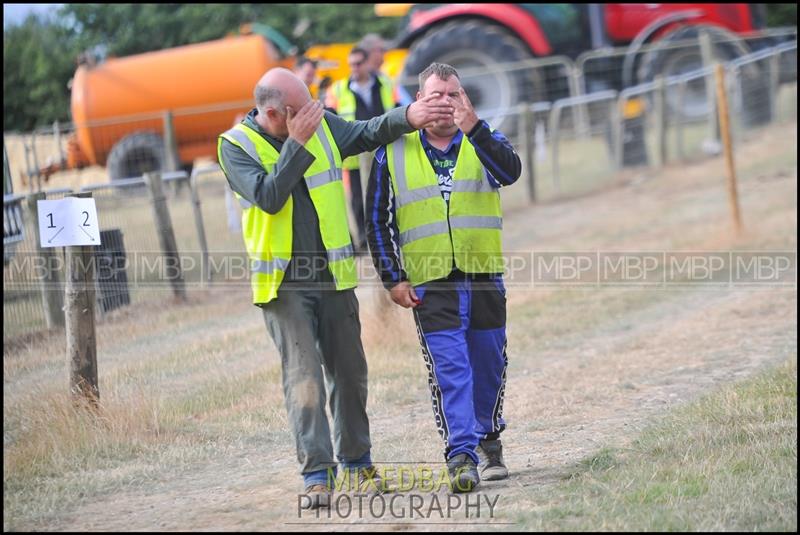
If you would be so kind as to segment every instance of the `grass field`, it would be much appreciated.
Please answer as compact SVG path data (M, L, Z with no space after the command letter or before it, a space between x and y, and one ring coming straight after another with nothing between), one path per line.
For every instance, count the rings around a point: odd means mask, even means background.
M759 530L796 528L796 395L797 314L796 284L749 287L540 287L517 279L508 285L509 368L504 410L509 427L503 436L511 478L482 485L480 495L498 499L492 526L476 525L478 529L680 529ZM173 304L167 299L139 302L104 319L96 328L102 411L94 416L70 404L62 333L46 333L4 344L4 530L258 530L405 529L349 518L309 519L310 525L297 525L296 500L301 487L280 388L280 361L245 287L221 285L190 292L188 304ZM797 251L796 123L774 126L736 149L745 232L737 236L730 227L722 158L650 172L590 196L507 210L504 219L504 245L508 252L553 251ZM433 423L424 367L411 317L404 310L386 309L375 285L365 280L359 289L363 338L370 371L369 413L373 439L373 458L388 463L421 463L436 467L443 449ZM425 530L462 530L463 516L435 525L430 519L383 519Z
M795 356L783 364L748 381L725 386L696 402L673 411L659 422L649 427L627 448L607 447L581 461L542 510L519 515L518 528L535 531L733 531L794 532L797 528L797 364Z

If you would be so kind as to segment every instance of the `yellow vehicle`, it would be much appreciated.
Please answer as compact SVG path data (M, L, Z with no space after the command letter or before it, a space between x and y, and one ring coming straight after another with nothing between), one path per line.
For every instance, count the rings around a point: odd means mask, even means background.
M349 76L349 69L347 63L347 56L356 43L336 43L327 45L315 45L306 51L305 56L318 62L317 75L320 81L327 78L332 82L345 78ZM394 49L386 51L382 71L392 79L397 80L403 69L404 62L408 53L408 49Z

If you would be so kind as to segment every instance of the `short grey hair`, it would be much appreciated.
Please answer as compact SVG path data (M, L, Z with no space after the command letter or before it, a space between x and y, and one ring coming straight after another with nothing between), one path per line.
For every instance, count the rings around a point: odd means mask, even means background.
M272 107L277 109L283 114L284 93L281 90L274 87L270 87L259 84L255 88L254 92L256 107L260 113L264 113L267 107Z
M358 47L363 49L369 52L373 49L379 47L385 49L386 47L385 40L379 35L375 33L371 33L364 36L358 44Z
M435 75L445 81L452 76L455 76L461 80L455 68L448 64L438 63L434 62L419 74L419 89L422 90L425 82L430 76Z

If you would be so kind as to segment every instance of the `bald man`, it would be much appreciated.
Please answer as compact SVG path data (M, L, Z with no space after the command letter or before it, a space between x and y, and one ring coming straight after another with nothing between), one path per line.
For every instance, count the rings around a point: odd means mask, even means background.
M243 234L250 261L254 304L261 308L268 331L281 355L284 396L306 491L297 500L302 509L329 506L337 467L334 452L344 471L361 489L366 482L375 490L377 478L370 454L371 445L366 407L367 393L367 366L360 337L358 302L353 289L357 282L354 253L347 224L345 195L341 179L341 163L344 158L374 149L437 120L452 117L453 106L426 98L367 121L348 122L325 110L319 101L312 100L306 85L288 69L278 68L267 71L254 89L256 105L242 122L220 136L218 147L219 161L243 209ZM332 446L326 411L326 383L330 397L334 439Z

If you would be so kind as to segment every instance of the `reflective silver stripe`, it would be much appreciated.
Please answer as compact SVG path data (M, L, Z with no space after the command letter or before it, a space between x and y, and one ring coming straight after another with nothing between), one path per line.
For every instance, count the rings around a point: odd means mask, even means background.
M253 204L244 198L239 196L238 199L240 206L243 210L249 209L252 205Z
M252 141L247 135L247 134L238 128L233 128L224 133L237 141L251 158L262 166L264 165L259 156L255 146Z
M393 145L394 149L394 177L397 184L399 193L401 194L408 191L405 173L405 141L404 136L402 136L396 140Z
M438 185L433 185L406 191L401 191L397 197L397 204L398 208L411 203L434 198L441 197L441 192Z
M321 122L316 132L316 133L322 144L325 152L328 158L331 169L337 169L334 156L322 123Z
M453 192L473 192L477 193L482 192L492 192L496 191L489 183L487 177L482 177L481 179L475 180L463 180L461 179L453 180L452 189Z
M399 237L401 246L420 239L441 234L449 234L448 226L446 222L435 222L416 227L401 233Z
M290 261L289 259L276 258L271 261L253 260L251 263L251 272L255 272L270 275L276 270L285 271Z
M331 146L327 137L322 122L315 132L321 143L328 159L329 163L329 169L306 178L307 184L309 189L321 186L334 181L342 179L342 170L336 166L335 160Z
M343 247L332 249L328 249L327 252L328 258L330 262L334 262L347 259L354 256L354 250L352 244L349 244Z
M502 229L502 218L491 216L457 216L450 218L450 227L459 229L470 228ZM449 234L448 224L444 222L435 222L413 228L400 234L400 242L401 246L420 239L440 234Z
M311 189L342 179L342 174L341 169L330 169L306 178L308 188Z
M457 216L450 218L450 224L452 228L477 228L502 229L502 218L493 216Z

